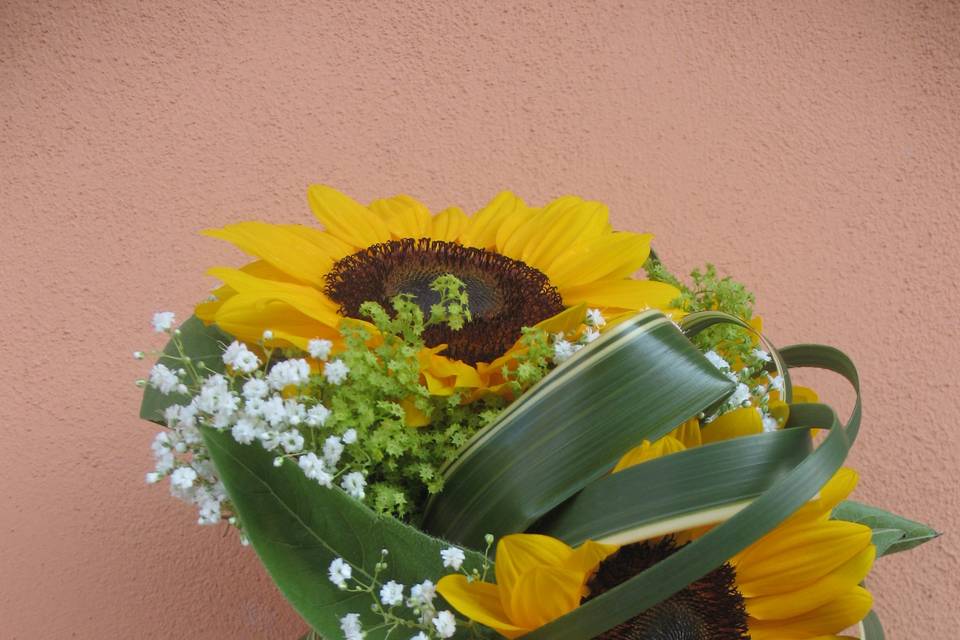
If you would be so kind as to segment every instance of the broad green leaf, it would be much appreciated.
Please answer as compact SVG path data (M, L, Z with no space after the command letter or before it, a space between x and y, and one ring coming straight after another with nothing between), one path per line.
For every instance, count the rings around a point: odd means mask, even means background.
M871 611L861 623L862 634L861 637L862 640L885 640L885 634L879 619L875 611Z
M802 462L811 450L810 431L803 429L787 429L693 448L639 464L596 481L537 523L531 531L558 537L574 547L589 539L614 544L625 544L677 531L714 523L727 518L731 507L738 510L769 488L776 480Z
M594 637L663 601L692 582L705 575L772 530L813 497L841 466L858 432L862 413L858 375L851 361L836 349L818 345L800 345L780 350L786 366L825 368L846 377L855 389L857 398L850 420L842 426L834 413L827 405L813 404L792 405L788 428L829 427L828 434L815 451L740 512L664 560L614 588L587 602L570 613L526 635L524 640L581 640Z
M878 557L906 551L938 537L939 533L928 526L891 513L879 508L849 500L843 502L836 507L832 515L833 519L863 524L873 529L873 541L877 548Z
M217 372L224 372L224 365L221 358L225 346L233 340L214 325L206 326L197 316L192 316L179 327L181 341L185 355L189 356L197 367L202 362L207 369ZM164 410L171 405L189 403L190 397L178 394L165 395L149 386L145 389L140 410L140 418L162 424ZM173 358L180 355L174 341L170 339L158 361L174 369L180 366Z
M732 389L732 383L716 369L661 312L644 312L622 323L564 363L504 411L494 424L477 434L447 472L444 490L428 505L424 529L468 546L479 546L486 532L500 536L520 531L595 480L607 474L622 454L646 439L655 440L725 397Z
M382 548L389 550L388 569L381 573L380 581L395 580L409 586L429 579L435 582L449 571L442 566L440 551L450 545L388 517L379 516L337 488L328 489L307 478L295 464L288 463L279 468L273 466L273 456L260 446L238 444L227 434L204 427L203 435L218 472L252 546L285 597L317 633L329 638L341 638L338 619L348 613L360 613L369 640L387 638L387 628L374 629L381 619L370 612L371 599L368 595L343 592L328 580L328 566L337 556L348 560L355 568L355 575L372 576ZM466 549L466 567L480 567L483 556ZM415 633L397 630L390 637L409 637Z

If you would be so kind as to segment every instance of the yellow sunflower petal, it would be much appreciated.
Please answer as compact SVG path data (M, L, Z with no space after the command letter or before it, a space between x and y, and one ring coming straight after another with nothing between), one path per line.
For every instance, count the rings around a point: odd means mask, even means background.
M734 410L720 416L703 427L701 434L703 444L708 444L719 441L757 434L763 432L762 417L755 407L742 407Z
M333 261L332 256L312 242L282 226L253 221L233 224L220 229L209 229L201 232L205 235L226 240L246 252L267 262L281 271L303 282L316 283L322 282Z
M468 582L466 576L458 574L443 576L436 585L437 592L452 606L468 618L493 629L508 638L515 638L530 630L514 625L508 617L501 603L498 585L478 581Z
M669 435L659 439L654 443L644 440L641 445L637 446L622 457L611 473L616 473L623 470L644 462L677 452L685 450L686 447L678 440Z
M805 505L780 526L785 526L810 522L818 520L826 520L836 506L850 495L857 485L859 477L855 470L845 467L840 469L820 491L816 497Z
M505 250L508 243L512 246L522 247L534 232L533 227L527 226L527 222L536 216L541 210L526 207L518 208L511 214L503 217L497 230L496 252L519 261L521 255L519 250L509 253ZM516 232L524 228L524 234L518 238Z
M350 245L330 234L324 231L315 228L302 225L292 224L279 225L285 229L314 244L319 248L330 256L333 260L337 260L354 252L354 248Z
M254 343L260 340L265 327L271 327L276 338L282 338L292 345L305 350L310 339L323 338L339 343L341 338L335 329L300 312L289 304L280 301L265 299L258 294L238 294L221 303L211 320L220 328L242 341Z
M431 223L431 216L428 208L424 205L410 196L402 194L395 196L375 201L369 205L369 209L382 218L394 238L418 238L428 237Z
M871 545L872 532L869 527L859 524L837 521L826 521L807 526L780 528L761 539L732 561L736 570L738 587L745 597L756 597L787 592L810 584L821 579Z
M495 569L497 584L508 591L512 589L521 574L537 566L563 566L573 552L572 548L555 538L537 534L512 534L501 538L497 545Z
M600 563L619 549L617 545L604 544L590 540L588 540L575 549L565 564L565 568L580 573L583 577L584 583L595 571Z
M430 393L436 395L451 395L455 388L474 388L483 386L483 381L475 368L461 361L453 360L437 354L443 344L437 347L422 349L419 355L421 370L425 375L429 374L427 380ZM438 393L434 391L444 390L449 391Z
M668 309L671 302L680 296L679 290L665 283L643 280L604 280L584 285L562 289L560 292L566 305L583 304L612 311L641 310L649 308Z
M598 238L605 233L609 236L609 213L607 207L599 202L587 201L577 198L561 198L546 206L538 216L526 224L533 226L533 234L520 250L521 261L546 273L557 258L569 250Z
M582 576L577 572L557 567L540 565L523 572L509 590L509 601L503 604L512 622L528 629L535 629L570 612L579 605L582 595ZM501 599L502 603L504 592L501 586Z
M841 597L859 584L868 575L876 556L876 548L872 544L842 565L821 579L807 586L780 594L746 599L746 607L749 615L759 620L767 620L784 619L799 616L822 606L833 600Z
M838 633L862 620L871 610L873 603L872 595L865 589L859 586L823 606L800 616L784 620L762 621L751 619L747 622L752 640L806 640L813 637Z
M428 236L434 239L449 242L454 242L459 240L461 236L470 226L470 220L462 210L456 207L451 207L442 211L432 218Z
M239 293L257 295L264 301L274 300L284 302L304 314L330 327L339 327L340 317L336 311L336 304L315 288L294 284L258 278L240 270L221 267L208 269L208 274L218 278Z
M702 445L702 434L699 420L696 418L691 418L669 434L671 436L681 442L687 448L697 447Z
M649 254L652 235L621 232L606 235L578 245L559 255L553 262L542 269L548 276L554 285L562 289L588 284L598 280L624 278L630 276L644 265Z
M505 191L497 195L482 209L475 214L471 220L469 228L462 234L461 241L465 246L492 249L496 246L497 235L502 224L507 220L516 217L515 224L519 225L526 217L528 208L524 201L511 192Z
M390 240L390 232L385 222L377 215L351 198L325 185L313 185L308 188L308 202L314 214L325 227L329 233L353 247L363 248Z

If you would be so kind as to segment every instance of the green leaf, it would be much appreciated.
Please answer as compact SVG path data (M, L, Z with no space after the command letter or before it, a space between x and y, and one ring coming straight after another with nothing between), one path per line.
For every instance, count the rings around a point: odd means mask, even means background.
M639 464L596 481L534 526L532 531L556 537L575 547L588 539L613 544L625 544L724 520L769 488L774 482L805 459L811 449L811 438L807 429L789 429L771 433L765 433L690 449Z
M732 389L732 383L720 373L662 313L645 312L621 323L559 367L508 408L491 426L479 432L447 471L445 489L428 505L424 525L426 530L469 546L479 546L486 532L500 536L520 531L595 480L608 473L622 454L646 439L655 440L724 398Z
M879 619L875 611L871 611L862 622L862 627L863 633L861 637L862 640L885 640L885 634Z
M224 372L222 358L223 348L233 340L214 325L205 325L197 316L192 316L179 327L184 354L190 357L197 367L201 361L209 371ZM140 418L163 425L163 413L167 407L177 404L187 404L191 397L179 394L164 395L149 385L144 392L140 410ZM179 367L179 352L176 343L171 338L157 362L175 369Z
M440 553L447 544L403 524L391 517L379 516L337 488L328 489L307 478L296 464L288 463L279 468L273 467L273 456L259 446L238 444L227 434L203 427L203 436L232 504L255 551L286 598L317 633L330 638L342 637L338 619L348 613L359 613L370 640L387 638L388 628L372 629L383 622L370 612L370 595L342 592L328 580L327 572L330 562L340 556L354 565L354 575L372 576L382 548L389 549L388 569L381 573L381 582L392 579L410 586L429 578L434 581L449 572L443 568ZM483 560L482 555L466 549L466 567L479 567ZM415 632L403 635L397 631L391 637L407 637Z
M811 366L831 370L847 378L856 391L856 401L850 420L843 426L828 406L817 404L792 404L788 428L829 427L828 434L815 451L740 512L664 560L611 590L587 602L570 613L526 635L524 640L580 640L593 637L629 619L664 600L725 562L742 550L771 531L814 496L841 466L858 432L862 413L858 375L851 361L836 349L818 345L800 345L780 350L785 364L792 367Z
M832 515L833 519L859 523L870 527L873 531L873 542L877 548L877 557L909 550L938 537L940 534L929 526L896 515L879 508L849 500L843 502L836 507Z

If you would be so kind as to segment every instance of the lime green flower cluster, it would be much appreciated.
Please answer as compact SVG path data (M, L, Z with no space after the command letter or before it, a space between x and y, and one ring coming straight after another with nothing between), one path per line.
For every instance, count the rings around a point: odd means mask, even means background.
M336 433L349 429L357 430L357 443L349 448L351 469L362 471L367 477L366 502L378 512L415 522L428 496L444 488L440 470L476 432L492 422L506 403L502 396L492 395L469 399L458 391L447 397L432 396L420 381L420 360L425 329L440 323L459 330L470 318L465 285L452 275L438 277L431 286L441 299L431 307L428 319L411 295L401 294L391 300L391 311L372 301L362 305L361 311L376 329L373 333L365 323L345 322L341 329L346 349L337 355L350 369L349 379L340 385L325 387L322 400L331 412L325 426ZM544 332L526 329L522 339L530 348L518 355L518 367L503 372L516 393L520 393L545 375L550 368L548 338Z
M707 263L703 269L697 268L691 271L689 285L675 276L655 257L651 257L644 267L650 279L671 284L681 291L680 297L672 302L672 306L688 313L703 311L722 311L748 322L754 318L755 296L744 285L734 280L730 276L720 277L714 265ZM754 336L742 328L731 324L720 324L703 331L694 338L694 342L703 351L718 350L729 359L747 361L753 359L752 353L755 347Z

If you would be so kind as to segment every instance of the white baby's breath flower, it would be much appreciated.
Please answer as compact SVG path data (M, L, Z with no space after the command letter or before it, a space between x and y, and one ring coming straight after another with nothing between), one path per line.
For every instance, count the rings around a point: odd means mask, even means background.
M779 376L769 376L771 390L773 390L783 393L785 386L783 377L778 375Z
M334 436L330 436L324 441L323 448L323 456L325 464L332 468L336 467L342 455L344 448L340 438Z
M359 614L351 613L344 616L340 619L340 626L345 636L345 640L362 640L365 638L365 634L362 630Z
M751 396L749 387L745 384L739 383L730 397L728 401L733 406L738 407L743 406L750 401Z
M262 339L264 342L272 340L274 337L273 331L268 329L263 331L262 335Z
M366 480L361 472L352 472L344 476L340 486L352 497L361 501L365 496L365 492Z
M380 593L380 600L383 605L390 606L395 606L399 604L403 601L403 597L404 585L403 585L392 580L382 586Z
M440 638L451 638L456 632L456 622L452 613L448 611L441 611L431 620Z
M315 480L320 484L328 488L332 486L333 476L328 473L322 460L315 455L312 451L302 456L298 460L298 464L308 478Z
M591 343L600 337L601 334L598 330L591 327L587 327L583 335L583 341L587 344Z
M450 547L440 551L444 567L451 568L456 571L459 571L465 559L465 554L461 549L454 547Z
M195 470L189 467L177 467L172 473L170 477L171 485L179 489L188 489L192 487L197 478L197 474Z
M344 432L344 433L341 437L342 442L346 445L354 444L357 440L357 433L355 429L351 428Z
M711 350L704 353L704 356L718 369L722 371L730 371L730 364L722 357L714 351Z
M143 351L134 351L133 354L133 358L137 360L142 360L146 357Z
M303 450L304 444L304 437L296 430L288 430L280 435L280 443L286 453L295 453Z
M241 417L231 429L231 434L236 442L247 445L253 442L263 431L261 423L255 419L248 417Z
M409 606L414 607L427 607L431 606L436 595L436 591L434 583L430 580L426 580L420 584L414 585L411 589L411 596L409 600Z
M588 309L586 316L586 323L591 326L598 328L606 325L606 321L603 315L599 309Z
M271 369L267 376L267 380L271 387L279 391L291 385L298 386L304 383L309 379L310 371L309 364L303 359L291 359L276 364Z
M333 345L330 340L322 339L313 339L308 342L307 352L314 358L325 361L328 358Z
M411 640L429 640L429 638L425 633L421 631L414 636L409 639Z
M337 385L341 384L346 378L349 373L349 367L339 358L328 363L324 366L323 375L330 384Z
M222 359L225 364L235 370L245 373L251 373L260 367L260 362L257 356L248 349L246 345L238 341L233 341L227 348L223 354Z
M307 410L305 420L307 425L315 427L324 425L330 414L330 410L321 404L318 404Z
M340 589L346 589L347 585L347 581L351 579L352 575L352 567L341 558L337 558L329 565L328 573L330 581Z
M284 403L284 407L286 414L286 422L292 426L296 426L302 423L306 417L306 409L304 405L293 399L287 399Z
M150 472L146 474L145 480L147 484L154 484L160 481L161 477L158 473L154 472Z
M773 417L769 415L765 415L761 413L762 417L762 426L764 432L773 432L779 430L779 424L777 420Z
M281 397L275 394L265 401L259 407L259 411L262 416L271 426L276 427L285 421L287 416L285 403Z
M162 394L166 395L176 390L180 384L178 376L171 369L160 363L156 363L150 371L149 380L150 384Z
M265 398L269 391L269 385L263 379L257 378L253 378L245 382L242 388L242 394L247 401Z
M175 320L175 313L167 311L165 312L160 312L154 313L152 320L152 324L155 331L159 333L166 333L173 327Z
M559 364L570 358L576 351L575 346L565 339L559 339L554 342L553 347L554 352L553 357L554 364Z
M770 362L772 359L771 355L767 352L761 349L755 349L752 351L752 355L759 360L763 362Z

